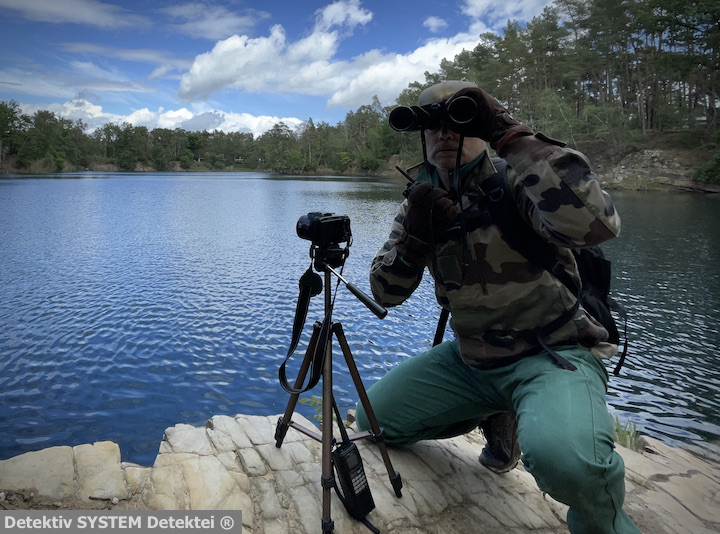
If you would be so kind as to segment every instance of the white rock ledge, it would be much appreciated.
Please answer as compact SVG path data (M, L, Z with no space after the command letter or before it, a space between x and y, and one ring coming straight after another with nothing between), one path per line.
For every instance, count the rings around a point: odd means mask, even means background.
M90 504L119 509L186 510L242 509L244 532L255 534L316 533L322 531L321 444L290 428L281 448L275 446L274 432L278 417L239 416L213 416L203 429L182 423L167 429L152 468L122 462L118 445L110 442L50 448L0 461L0 510L20 507L6 496L21 495L25 508L91 508ZM401 498L396 498L377 447L366 439L358 442L377 508L367 518L383 532L401 534L498 532L503 534L538 533L566 533L566 507L540 492L531 476L520 467L505 475L496 475L479 465L478 458L484 442L479 432L454 439L423 442L408 448L388 450L393 467L400 472L404 484ZM626 463L626 509L643 532L655 534L715 534L720 532L720 471L717 465L682 449L674 449L647 437L648 449L642 455L624 448L618 448ZM367 534L367 527L351 519L333 493L331 514L337 534ZM315 426L296 413L292 418L305 427Z

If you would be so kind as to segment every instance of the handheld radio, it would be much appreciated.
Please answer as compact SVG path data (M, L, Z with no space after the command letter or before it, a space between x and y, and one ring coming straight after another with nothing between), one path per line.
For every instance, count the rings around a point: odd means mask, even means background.
M368 513L374 509L375 505L365 473L357 445L350 441L344 440L332 453L332 460L337 472L342 490L343 503L351 517L362 521Z

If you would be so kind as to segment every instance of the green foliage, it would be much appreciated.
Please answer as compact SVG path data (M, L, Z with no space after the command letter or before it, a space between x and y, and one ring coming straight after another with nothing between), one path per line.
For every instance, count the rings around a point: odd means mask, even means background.
M314 419L322 423L323 398L312 394L310 398L303 398L299 399L299 402L308 406L314 408L315 412ZM343 426L348 427L348 429L351 425L350 421L344 420L342 422ZM333 413L333 421L337 421L337 416Z
M118 165L122 170L130 172L134 171L136 168L137 160L132 156L131 152L127 149L122 149L117 155L116 161Z
M720 129L719 127L714 136L715 142L715 152L712 159L709 162L698 169L693 177L696 181L709 184L720 184Z
M698 169L694 175L693 179L699 182L710 184L720 184L720 152L716 152L710 162Z
M54 165L54 171L58 173L63 172L64 163L66 158L64 153L58 151L52 146L49 151L49 156L52 160Z
M154 168L158 171L164 171L168 170L170 162L170 154L168 150L164 147L160 145L155 145L152 150L152 164Z
M299 402L308 406L314 408L315 412L314 419L321 421L322 419L322 398L312 394L310 398L303 398L299 399Z
M188 148L184 148L179 158L179 162L180 166L183 170L187 170L191 169L193 161L193 152Z

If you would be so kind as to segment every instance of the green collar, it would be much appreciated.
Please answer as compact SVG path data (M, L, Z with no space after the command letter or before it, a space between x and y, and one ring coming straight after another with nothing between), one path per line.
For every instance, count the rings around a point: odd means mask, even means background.
M483 151L480 155L460 168L459 170L461 183L465 181L469 175L477 175L477 173L472 173L473 170L477 168L482 171L483 168L487 165L493 166L489 158L486 158L487 152ZM426 166L417 177L416 183L431 183L435 187L440 187L440 180L436 167L431 167L431 172L429 177ZM453 173L451 171L451 183ZM481 176L486 173L480 172Z

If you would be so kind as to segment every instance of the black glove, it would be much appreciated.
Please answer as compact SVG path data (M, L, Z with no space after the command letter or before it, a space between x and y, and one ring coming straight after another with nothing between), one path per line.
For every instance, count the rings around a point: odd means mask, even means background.
M450 239L449 230L455 228L459 229L461 225L460 219L461 215L461 210L459 204L449 196L448 192L440 188L435 188L433 192L432 222L433 238L436 244L444 243Z
M474 116L470 121L462 124L453 122L452 129L458 133L471 137L478 137L489 142L491 147L501 156L506 143L513 137L534 135L533 131L513 118L505 107L500 104L493 96L479 88L468 87L460 90L450 97L446 104L449 114L453 117L453 106L464 111L462 115L468 116L468 98L474 101L476 108Z
M426 265L434 249L434 244L446 241L447 230L456 223L460 215L460 209L457 203L448 197L448 193L442 189L434 188L430 183L422 183L413 187L408 196L408 207L403 221L404 233L395 245L398 252L409 263L420 265Z

